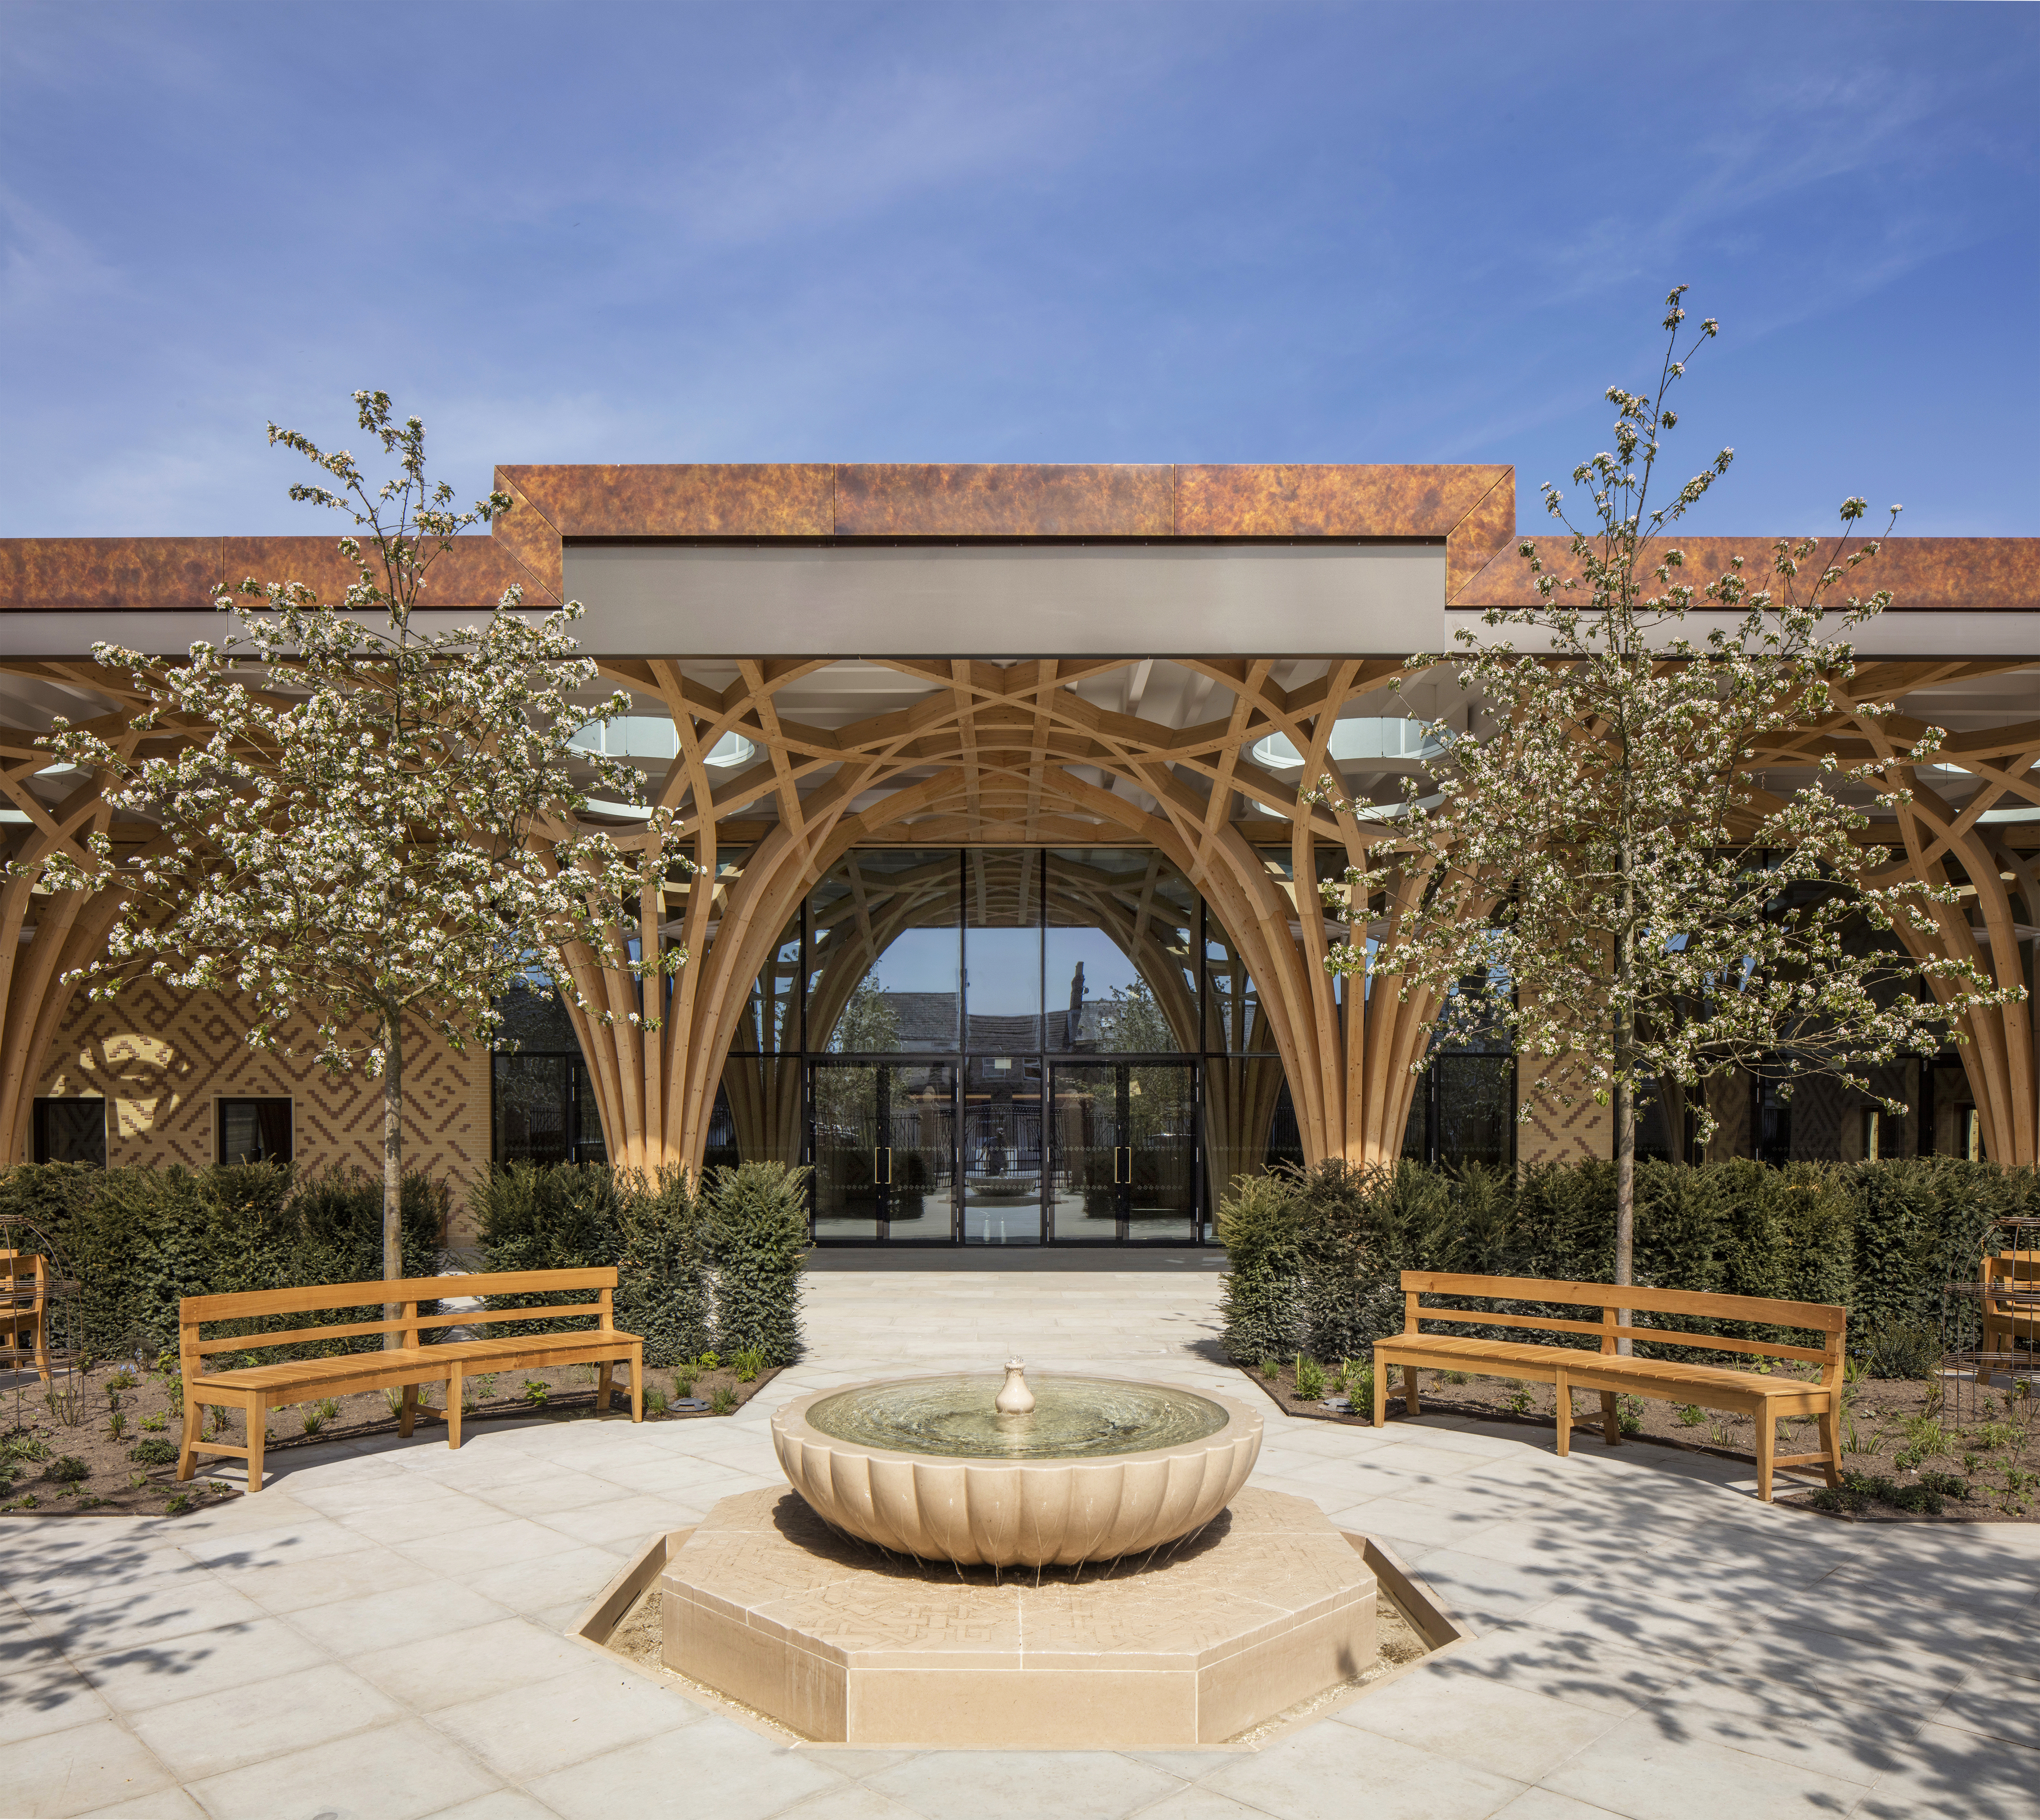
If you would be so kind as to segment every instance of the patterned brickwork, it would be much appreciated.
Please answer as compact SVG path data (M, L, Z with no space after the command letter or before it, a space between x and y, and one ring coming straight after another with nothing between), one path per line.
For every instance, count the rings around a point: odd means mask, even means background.
M176 1163L197 1168L215 1161L215 1100L221 1096L286 1096L293 1099L295 1158L313 1169L339 1162L381 1167L381 1086L358 1075L332 1080L308 1057L251 1049L234 1001L211 995L180 993L147 980L128 988L115 1003L95 1004L81 991L63 1022L36 1093L48 1096L102 1095L113 1102L107 1156L110 1165ZM486 1054L457 1054L428 1031L413 1026L405 1040L406 1159L455 1182L458 1226L462 1190L489 1158L489 1064Z
M1524 1164L1570 1163L1612 1158L1615 1147L1612 1109L1597 1106L1585 1098L1568 1108L1532 1091L1538 1064L1530 1058L1520 1060L1517 1068L1522 1093L1532 1108L1529 1123L1517 1127L1517 1160Z

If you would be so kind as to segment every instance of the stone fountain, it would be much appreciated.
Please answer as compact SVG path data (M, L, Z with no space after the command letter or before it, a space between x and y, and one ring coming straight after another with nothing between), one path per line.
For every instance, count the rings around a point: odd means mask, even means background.
M999 1375L953 1375L862 1384L795 1399L772 1418L775 1450L797 1496L765 1491L725 1499L669 1557L660 1582L666 1664L815 1740L862 1744L1159 1748L1223 1742L1374 1665L1376 1582L1360 1552L1308 1500L1245 1488L1262 1440L1262 1417L1243 1403L1167 1385L1090 1376L1044 1376L1030 1386L1017 1359Z

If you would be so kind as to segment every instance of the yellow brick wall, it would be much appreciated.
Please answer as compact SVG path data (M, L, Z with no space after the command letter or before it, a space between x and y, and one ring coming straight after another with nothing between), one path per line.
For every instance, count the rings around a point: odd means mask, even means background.
M251 1049L234 1000L209 994L180 993L147 979L126 988L115 1002L94 1004L82 990L67 1010L36 1091L41 1097L102 1096L110 1102L107 1158L110 1165L177 1163L197 1168L214 1162L219 1097L287 1097L292 1099L295 1155L300 1166L314 1169L342 1162L379 1171L382 1163L382 1084L359 1074L332 1079L308 1056ZM484 1053L457 1053L427 1030L410 1026L405 1040L406 1162L452 1181L455 1235L466 1226L465 1188L487 1166L490 1152L490 1058ZM285 1033L296 1047L309 1041L309 1026Z

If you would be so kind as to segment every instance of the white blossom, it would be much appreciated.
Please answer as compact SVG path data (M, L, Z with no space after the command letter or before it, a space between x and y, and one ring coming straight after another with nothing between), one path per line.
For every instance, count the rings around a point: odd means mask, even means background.
M352 459L271 425L270 440L302 453L336 483L292 485L291 497L344 512L359 531L340 543L356 576L337 603L293 580L215 590L233 634L193 644L182 664L102 643L93 652L146 706L130 724L149 750L59 721L43 742L65 761L97 771L117 819L159 830L138 854L96 835L85 863L55 855L40 867L51 889L120 889L125 899L102 963L84 975L102 1000L144 976L179 989L240 995L250 1013L249 1043L276 1049L304 1019L314 1058L334 1075L357 1070L385 1083L386 1274L397 1274L395 1198L401 1177L402 1027L409 1019L459 1049L489 1046L497 1030L497 999L545 965L580 1007L606 1023L615 1013L587 1003L556 952L579 944L606 968L664 976L685 961L655 933L664 881L690 869L664 809L622 840L578 824L588 806L569 765L592 764L606 794L638 802L641 779L630 765L568 748L580 728L629 709L621 693L587 705L597 667L575 653L578 603L534 617L512 587L483 623L451 632L422 632L414 620L427 571L460 532L512 509L500 493L458 512L447 485L427 485L421 422L394 425L385 394L356 393L358 421L398 463L398 475L373 492ZM632 961L628 946L641 927L644 959Z

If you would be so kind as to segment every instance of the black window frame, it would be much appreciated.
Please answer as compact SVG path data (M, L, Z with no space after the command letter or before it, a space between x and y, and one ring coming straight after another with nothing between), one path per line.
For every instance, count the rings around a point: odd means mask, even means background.
M257 1125L266 1143L268 1122L262 1118L262 1108L284 1107L284 1152L281 1156L264 1155L255 1161L287 1164L295 1159L295 1098L289 1095L219 1095L215 1096L214 1139L215 1162L223 1166L243 1163L244 1158L229 1158L226 1148L226 1110L231 1105L256 1107Z
M109 1141L107 1133L108 1100L105 1096L66 1095L36 1097L32 1102L32 1157L37 1165L50 1163L49 1110L57 1106L97 1106L98 1109L99 1154L97 1159L62 1159L103 1168L108 1167Z

